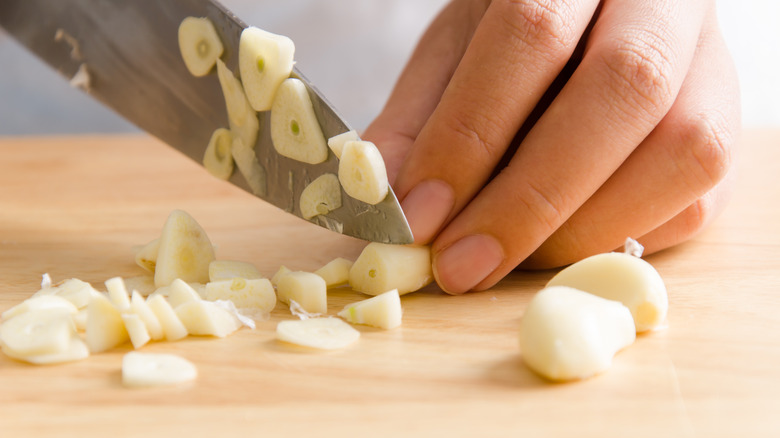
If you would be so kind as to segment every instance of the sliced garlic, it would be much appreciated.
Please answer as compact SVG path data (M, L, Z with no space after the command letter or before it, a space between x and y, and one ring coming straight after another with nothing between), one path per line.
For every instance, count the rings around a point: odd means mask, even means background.
M126 330L132 344L135 349L139 349L150 341L151 337L147 328L144 322L139 315L132 313L125 313L121 315Z
M400 298L397 289L392 290L358 302L347 305L347 306L337 314L348 322L354 324L363 324L384 329L391 329L400 326L402 322L402 310Z
M0 343L4 350L10 351L14 357L60 353L68 349L71 339L77 332L72 321L72 313L61 309L51 308L30 311L20 314L3 322L0 326Z
M184 325L190 335L201 336L209 336L224 337L239 329L242 325L241 321L231 312L223 307L212 302L199 300L200 301L189 301L180 305L175 309L175 313Z
M159 287L168 285L177 278L189 282L197 282L204 283L208 282L208 266L215 258L213 247L206 233L193 217L181 210L174 210L169 216L163 228L160 239L160 245L155 268L155 284Z
M130 352L124 355L122 362L122 384L129 387L151 387L178 384L194 380L197 376L197 369L192 363L178 356L170 354L158 354L134 352Z
M345 132L329 138L327 141L328 146L336 157L340 159L345 143L351 141L356 141L361 140L356 130L351 130L346 132Z
M192 301L200 301L202 296L190 285L180 279L177 279L173 281L169 287L168 302L172 308L176 309L176 308L185 303Z
M222 55L224 48L215 28L212 23L208 18L187 17L179 24L178 35L179 47L183 61L192 75L200 77L204 76L210 72L218 58Z
M130 311L139 316L144 323L151 340L161 340L164 336L163 329L159 320L149 305L137 291L134 291L131 296Z
M277 90L272 107L270 120L272 141L275 149L280 155L309 164L316 164L324 162L328 156L328 147L312 105L306 86L301 80L294 78L288 78L281 83Z
M299 203L302 216L305 219L310 219L318 215L324 215L341 207L342 203L341 192L341 187L338 177L334 174L327 173L318 177L308 185L304 189L301 194Z
M385 164L380 152L373 143L366 141L350 141L345 143L340 157L338 177L344 190L349 196L372 205L380 203L387 195L389 191L389 184Z
M129 341L129 336L125 327L120 310L116 308L108 298L102 295L95 295L91 300L87 308L88 313L87 317L85 339L88 347L91 353L97 353L105 351Z
M78 312L78 308L70 301L58 295L41 295L34 296L11 308L2 313L1 319L4 321L25 313L32 311L50 309L57 309L72 315Z
M248 100L255 111L265 111L270 109L277 89L282 82L289 77L293 68L294 50L294 43L290 38L265 31L255 27L248 27L242 31L239 43L239 70Z
M314 272L316 274L322 277L325 281L328 288L339 286L348 283L349 279L349 272L353 264L354 263L350 260L340 257L332 260Z
M230 130L223 128L218 128L213 132L203 156L203 164L206 170L214 176L220 179L227 180L231 177L234 169L234 161L232 155L231 148L233 137Z
M371 295L377 295L392 289L397 289L400 295L415 291L425 286L433 281L430 251L430 247L426 246L385 244L376 242L372 242L365 247L351 268L349 276L349 285L356 290Z
M268 279L250 279L235 277L229 279L210 282L206 286L206 299L210 301L224 300L231 301L237 308L248 309L255 309L265 313L271 312L276 305L277 297L272 284Z
M289 320L280 322L277 326L276 332L277 338L282 341L306 347L325 350L333 350L347 347L359 339L360 333L342 320L337 318L326 317L297 320Z
M154 274L160 245L160 239L158 238L149 242L136 252L135 259L136 264L150 273Z
M285 275L293 271L290 270L290 269L283 265L278 268L278 269L276 273L272 276L271 280L272 286L277 287L280 279Z
M318 275L313 273L300 271L293 271L282 276L277 285L277 295L279 300L288 305L292 299L299 304L306 312L327 314L327 288L325 280Z
M227 67L223 61L218 60L216 61L218 77L222 90L225 101L229 121L231 125L243 126L250 115L255 115L247 99L242 85L239 79L235 77L232 71Z
M86 359L90 355L89 350L85 342L77 336L72 336L66 348L61 351L53 353L26 355L21 355L14 351L3 346L2 351L8 356L14 359L37 365L50 365L76 361Z
M209 281L212 282L221 280L225 280L233 278L254 279L259 279L264 277L253 264L247 262L231 260L215 260L209 264Z
M174 310L162 295L155 295L148 298L147 303L157 318L160 324L164 334L164 338L170 341L181 339L188 335L187 329L177 315Z
M248 146L241 138L234 138L233 144L231 150L235 163L248 185L253 194L263 197L266 193L267 187L266 174L265 170L259 162L256 154L253 148Z
M113 305L120 310L124 310L130 307L130 299L124 280L120 277L114 277L104 282L107 289L109 298Z

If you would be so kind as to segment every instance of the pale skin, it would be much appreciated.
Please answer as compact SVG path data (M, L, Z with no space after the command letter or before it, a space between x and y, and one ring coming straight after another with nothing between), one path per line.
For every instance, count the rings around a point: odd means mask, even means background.
M453 294L490 288L515 268L546 268L562 266L596 253L617 249L627 237L637 238L649 254L683 242L705 227L723 208L733 181L731 170L740 128L739 91L734 67L718 28L714 0L452 0L425 32L384 108L362 137L375 142L385 157L388 176L408 218L417 243L432 245L435 278L442 289Z

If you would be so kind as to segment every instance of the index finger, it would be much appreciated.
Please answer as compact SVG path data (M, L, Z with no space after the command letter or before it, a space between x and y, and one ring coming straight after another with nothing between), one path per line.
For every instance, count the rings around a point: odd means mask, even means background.
M516 1L496 0L490 3L438 105L420 132L396 179L395 188L418 243L427 243L463 209L488 180L516 133L570 57L598 5L598 0L583 0L574 2L535 0Z

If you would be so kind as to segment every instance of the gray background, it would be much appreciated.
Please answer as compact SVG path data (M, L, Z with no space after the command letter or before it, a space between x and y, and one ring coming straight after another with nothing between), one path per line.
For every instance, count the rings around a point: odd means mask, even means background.
M397 77L423 31L447 1L443 0L223 0L223 4L248 23L292 38L296 45L296 61L302 72L323 92L350 124L360 130L366 127L381 109ZM67 81L52 71L0 30L0 135L17 135L128 132L136 129L81 92L70 87ZM743 102L743 122L746 127L780 126L780 84L777 79L780 68L780 2L769 0L721 0L718 4L721 25L739 70Z

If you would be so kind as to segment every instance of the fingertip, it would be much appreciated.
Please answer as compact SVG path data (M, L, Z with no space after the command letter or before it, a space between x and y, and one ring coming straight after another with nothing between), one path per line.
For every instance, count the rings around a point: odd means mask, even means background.
M452 212L455 200L454 190L451 186L442 180L430 179L417 184L403 199L401 205L411 229L416 244L425 244L430 242L437 234Z
M504 261L505 256L503 248L497 239L491 236L483 234L477 234L464 237L447 247L439 253L434 255L433 266L434 277L441 288L446 292L453 295L461 294L473 290L500 266Z

